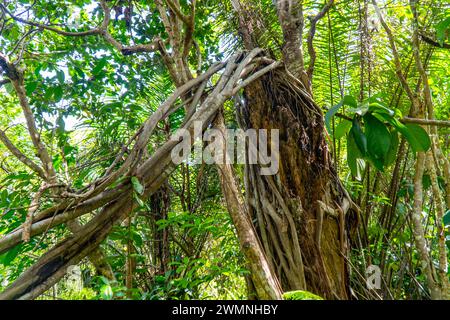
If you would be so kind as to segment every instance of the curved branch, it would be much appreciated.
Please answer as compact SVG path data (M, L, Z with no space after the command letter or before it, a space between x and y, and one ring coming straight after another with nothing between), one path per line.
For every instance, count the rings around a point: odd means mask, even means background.
M41 167L40 167L30 159L23 154L8 138L3 130L0 130L0 139L7 148L18 160L38 174L38 176L44 180L46 179L46 177L45 173Z
M0 81L0 87L11 82L10 81L9 79L3 79L1 80Z
M314 68L316 57L316 52L313 45L313 40L315 35L316 29L316 25L319 20L325 16L325 15L330 9L334 3L334 0L329 0L329 1L316 16L315 16L311 18L310 17L311 25L307 39L308 51L310 57L310 61L307 72L310 81L312 81L312 79Z
M4 55L0 54L0 66L9 78L17 94L27 125L28 130L33 144L42 163L46 178L46 179L53 183L52 179L55 179L56 175L51 159L47 150L42 141L38 130L36 126L35 119L27 98L25 89L23 83L23 74L21 70L17 69L15 65L9 62L7 58Z
M430 37L426 35L421 33L422 34L419 34L420 39L428 44L438 48L443 48L450 49L450 44L446 43L442 43L442 46L441 44Z
M409 98L411 102L416 101L416 99L406 79L400 60L393 34L391 30L385 21L377 4L375 0L371 0L374 7L379 20L386 32L391 48L393 55L396 68L396 73L398 78Z
M91 35L100 34L100 28L97 28L79 32L74 32L66 31L39 23L32 21L27 20L13 14L1 3L0 4L0 9L1 9L14 20L18 22L22 23L42 29L54 32L61 35L68 36L73 36L78 37Z
M4 5L0 3L0 8L14 20L18 22L39 28L39 29L53 32L63 36L76 37L80 37L96 35L102 36L105 40L125 55L130 55L135 53L148 52L154 52L158 50L160 39L156 39L150 43L131 46L125 46L111 36L108 30L110 19L110 13L111 11L105 0L100 0L100 5L104 12L104 18L100 26L96 28L83 31L71 32L73 31L66 31L43 24L21 18L11 13Z

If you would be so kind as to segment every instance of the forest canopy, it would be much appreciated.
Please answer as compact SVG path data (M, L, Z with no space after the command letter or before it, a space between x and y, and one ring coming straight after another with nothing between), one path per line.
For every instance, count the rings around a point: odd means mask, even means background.
M0 0L0 283L0 299L161 300L215 299L360 300L449 300L450 225L450 7L447 1L431 0Z

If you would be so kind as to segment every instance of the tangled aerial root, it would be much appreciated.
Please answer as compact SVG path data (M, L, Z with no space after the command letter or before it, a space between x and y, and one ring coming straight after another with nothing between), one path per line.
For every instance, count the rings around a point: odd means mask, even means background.
M201 121L205 129L212 121L226 100L231 98L243 88L265 74L281 66L281 62L275 62L264 57L261 49L238 53L226 61L215 64L206 72L177 89L144 123L129 142L131 151L124 161L121 161L127 148L123 148L103 177L79 191L63 191L64 199L50 207L36 212L32 220L25 225L0 238L0 255L22 242L22 236L24 232L32 236L46 233L49 229L70 221L88 213L97 212L91 220L81 227L79 231L63 240L47 252L0 294L0 299L34 299L59 281L65 274L68 267L78 263L96 249L111 231L112 227L124 219L137 205L133 200L132 176L136 176L145 188L143 197L147 198L161 186L175 168L171 158L171 152L178 142L171 140L164 143L147 159L142 158L148 142L158 123L183 106L188 110L181 128L192 131L194 121ZM216 74L221 74L219 79L213 86L211 77ZM124 181L113 187L113 184L123 177L128 177ZM176 104L181 99L182 103Z

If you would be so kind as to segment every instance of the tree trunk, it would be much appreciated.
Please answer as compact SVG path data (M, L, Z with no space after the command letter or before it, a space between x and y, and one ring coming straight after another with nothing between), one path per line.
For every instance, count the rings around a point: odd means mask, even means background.
M272 267L276 268L278 277L284 291L299 290L307 290L329 299L350 299L349 274L347 260L349 248L348 233L352 224L357 221L357 215L349 215L357 210L341 183L332 165L331 158L326 141L323 117L321 110L313 101L311 84L304 67L301 36L304 24L303 10L301 2L275 1L284 42L282 52L286 70L277 70L250 84L244 91L244 101L240 111L240 124L243 129L279 129L279 172L274 176L260 176L261 165L246 165L246 178L247 205L253 220L257 221L257 228L263 247ZM232 0L233 6L239 18L239 27L246 49L251 50L257 42L250 36L255 26L246 16L251 16L250 8L246 6L239 0Z
M258 299L268 300L269 299L282 299L282 291L276 275L275 277L273 266L270 265L252 224L235 176L232 165L224 162L217 163L222 189L226 202L228 211L231 217L236 230L242 252L246 258L247 266L250 271L253 288ZM224 155L227 149L225 139L220 139L226 135L224 121L222 113L219 113L214 123L215 128L221 131L222 135L219 137L221 146Z
M242 125L247 128L262 129L279 129L280 144L279 163L279 173L275 176L261 176L259 165L247 165L246 172L248 205L252 215L258 222L257 226L266 254L271 260L273 266L277 266L277 273L284 291L299 290L308 290L330 299L345 299L350 298L348 270L346 258L348 251L348 218L346 214L350 208L350 201L331 164L330 156L325 139L325 131L321 112L306 92L305 88L301 89L301 82L296 80L285 72L276 71L249 85L245 91L245 103L241 109Z

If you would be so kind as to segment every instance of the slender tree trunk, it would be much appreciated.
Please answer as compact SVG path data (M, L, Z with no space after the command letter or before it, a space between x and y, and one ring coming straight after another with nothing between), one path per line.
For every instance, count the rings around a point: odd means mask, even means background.
M163 185L157 192L150 197L151 206L152 212L151 211L152 217L151 218L153 222L153 239L154 243L153 250L155 261L154 265L159 266L158 274L163 275L169 270L169 260L170 256L169 247L169 231L167 228L159 229L156 223L159 220L167 219L167 215L169 207L169 203L170 199L169 196L170 192L167 185Z
M236 229L241 248L247 260L247 266L251 273L252 283L258 299L282 299L282 291L277 278L268 262L252 223L240 191L232 166L224 162L217 164L221 181L222 190L225 198L228 210ZM225 136L225 126L222 113L219 113L214 123L215 128L220 130L222 135L219 141L224 155L227 150Z

